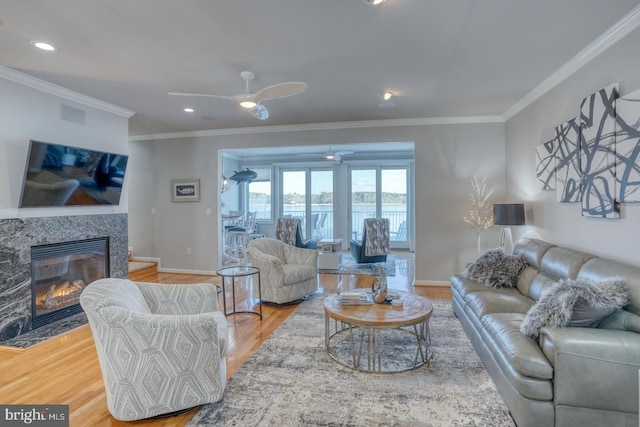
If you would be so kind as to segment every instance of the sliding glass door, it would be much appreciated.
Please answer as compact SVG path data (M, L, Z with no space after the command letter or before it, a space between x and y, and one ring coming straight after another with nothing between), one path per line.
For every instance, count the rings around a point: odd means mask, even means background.
M407 167L351 167L350 172L350 235L359 241L362 237L362 231L365 218L388 218L390 223L390 238L392 247L403 248L409 248L408 230L411 228L409 219L408 192L409 172Z
M292 170L281 170L282 193L282 204L281 209L282 217L288 217L297 218L301 220L304 239L320 239L333 237L333 209L334 205L333 184L333 170L325 168L303 168Z

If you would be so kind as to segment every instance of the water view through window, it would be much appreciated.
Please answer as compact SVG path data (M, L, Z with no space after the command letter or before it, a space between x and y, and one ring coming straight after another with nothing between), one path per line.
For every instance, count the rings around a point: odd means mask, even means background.
M349 192L350 196L351 220L348 231L351 238L361 238L362 227L365 218L390 218L391 241L402 242L407 241L407 168L369 168L367 169L352 169ZM333 170L310 170L282 171L282 208L283 216L301 219L304 237L318 239L334 237L334 202L333 182L334 178Z
M391 241L407 241L407 168L386 168L378 167L374 168L351 169L351 232L353 237L359 240L362 236L362 229L365 218L388 218L390 223Z

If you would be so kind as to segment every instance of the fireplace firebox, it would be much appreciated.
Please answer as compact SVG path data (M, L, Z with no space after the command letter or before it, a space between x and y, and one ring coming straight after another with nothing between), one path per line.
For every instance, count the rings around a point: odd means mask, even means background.
M79 301L80 294L88 284L101 278L109 277L109 237L98 238L36 246L31 248L31 263L32 329L34 329L78 313L82 311Z

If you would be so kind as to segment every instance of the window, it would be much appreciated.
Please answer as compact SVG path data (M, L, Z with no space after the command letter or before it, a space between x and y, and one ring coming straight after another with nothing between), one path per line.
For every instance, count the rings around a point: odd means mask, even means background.
M247 212L257 212L256 220L267 221L272 221L272 197L271 168L253 168L251 169L257 173L256 179L249 183L247 189L248 193Z
M399 248L409 247L408 235L409 215L408 195L409 169L403 166L392 167L378 166L374 167L352 167L350 171L350 186L351 198L350 202L351 222L351 235L358 240L362 238L362 229L365 218L388 218L390 223L390 238L392 247Z
M298 218L301 222L303 237L316 239L333 238L333 170L325 168L304 168L296 170L285 170L281 171L282 183L282 213L284 217Z

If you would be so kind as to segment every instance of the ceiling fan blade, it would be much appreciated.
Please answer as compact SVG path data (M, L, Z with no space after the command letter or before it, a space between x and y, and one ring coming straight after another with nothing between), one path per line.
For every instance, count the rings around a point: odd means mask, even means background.
M264 100L282 98L298 94L306 90L307 84L303 82L285 82L266 87L256 92L253 97L256 102L259 102Z
M339 157L347 155L354 154L354 152L352 151L337 151L333 153L336 157Z
M268 119L269 115L269 113L265 106L258 103L255 107L248 109L248 112L256 118L260 120L264 120Z
M217 95L210 94L188 93L174 92L170 92L167 94L174 96L186 96L203 97L207 97L220 98L234 101L235 99L234 97Z

